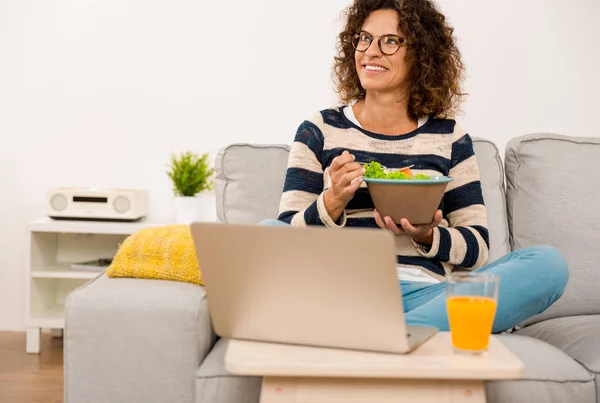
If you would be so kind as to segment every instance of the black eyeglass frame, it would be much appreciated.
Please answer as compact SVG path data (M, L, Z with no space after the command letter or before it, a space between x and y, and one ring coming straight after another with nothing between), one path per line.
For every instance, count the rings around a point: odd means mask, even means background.
M358 33L352 36L351 43L354 49L359 52L366 52L370 47L374 39L378 37L377 41L378 47L382 54L390 56L398 52L402 45L406 43L406 39L394 34L388 34L377 36L371 34L367 31L362 30ZM383 38L392 38L396 39L399 43L397 48L394 52L390 53L385 52L382 47L381 42ZM357 47L357 43L360 38L364 34L368 35L371 39L367 48L363 50L359 50Z

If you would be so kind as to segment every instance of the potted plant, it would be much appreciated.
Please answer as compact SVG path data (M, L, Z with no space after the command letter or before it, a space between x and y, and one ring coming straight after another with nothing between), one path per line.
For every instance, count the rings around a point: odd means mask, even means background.
M213 216L213 212L216 208L214 202L208 193L214 188L214 183L212 177L214 173L214 169L210 166L208 159L208 153L205 153L200 156L190 151L186 151L178 155L172 154L167 173L173 184L175 215L175 222L182 224L187 224Z

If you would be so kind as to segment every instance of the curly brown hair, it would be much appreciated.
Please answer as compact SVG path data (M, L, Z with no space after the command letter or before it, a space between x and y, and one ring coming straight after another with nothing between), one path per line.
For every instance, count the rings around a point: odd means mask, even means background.
M448 25L445 17L430 0L356 0L346 11L346 22L344 30L338 36L337 55L334 60L334 70L337 80L337 91L342 102L347 103L364 99L367 92L361 85L356 69L352 39L353 35L359 32L368 16L374 11L384 9L395 10L399 16L399 29L406 37L406 60L411 67L408 78L408 114L413 120L426 116L448 117L456 114L465 94L461 90L461 84L464 77L464 66L453 36L454 29Z

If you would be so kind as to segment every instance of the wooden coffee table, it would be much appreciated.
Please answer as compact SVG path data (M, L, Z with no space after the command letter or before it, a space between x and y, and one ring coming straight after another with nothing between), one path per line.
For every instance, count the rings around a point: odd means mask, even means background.
M377 403L416 402L423 403L462 402L479 403L486 402L484 380L517 379L523 376L524 364L496 338L492 335L488 352L481 356L468 356L455 353L452 348L449 332L440 332L410 354L402 355L377 353L235 340L230 340L225 359L225 367L230 373L248 376L263 376L260 403Z

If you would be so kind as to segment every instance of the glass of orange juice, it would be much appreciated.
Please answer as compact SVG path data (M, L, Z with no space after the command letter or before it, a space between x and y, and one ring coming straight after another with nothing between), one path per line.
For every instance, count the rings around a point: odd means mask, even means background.
M488 273L466 272L456 272L448 275L446 287L447 295L447 309L452 343L455 351L476 354L486 353L489 342L497 307L499 280L497 276Z

